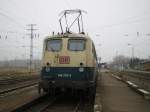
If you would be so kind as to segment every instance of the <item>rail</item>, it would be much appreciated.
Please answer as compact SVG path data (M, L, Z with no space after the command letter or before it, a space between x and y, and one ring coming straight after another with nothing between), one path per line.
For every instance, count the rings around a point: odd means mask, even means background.
M12 88L0 91L0 95L1 95L12 92L18 90L25 88L27 88L33 86L38 85L38 82L33 82L35 83L27 84L25 85Z
M67 95L62 95L62 94L54 96L49 96L49 94L45 94L47 95L44 95L24 105L12 111L13 112L26 112L31 111L42 112L46 112L50 111L55 112L59 112L63 111L68 112L93 112L91 111L86 111L89 110L84 108L89 108L85 106L88 106L84 104L86 104L86 101L81 98L74 99L74 98ZM68 98L67 100L65 99ZM90 104L89 102L88 104Z
M145 80L150 80L150 72L141 71L129 70L125 70L127 71L119 72L125 76L126 75L136 78L147 79ZM126 74L124 74L124 73L125 73Z
M141 88L146 89L144 90L150 91L150 72L139 71L133 70L128 70L124 71L117 71L115 74L121 77L123 80L130 81L137 85Z

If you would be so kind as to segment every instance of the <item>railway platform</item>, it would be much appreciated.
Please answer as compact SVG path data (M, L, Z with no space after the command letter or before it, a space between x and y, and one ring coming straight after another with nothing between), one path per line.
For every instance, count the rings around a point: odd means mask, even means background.
M112 76L111 72L102 72L101 77L101 82L99 82L100 87L98 91L100 91L101 102L100 103L102 106L102 111L105 112L150 112L150 104L149 100L143 99L145 98L141 95L137 93L126 84L121 81L120 81L116 79Z

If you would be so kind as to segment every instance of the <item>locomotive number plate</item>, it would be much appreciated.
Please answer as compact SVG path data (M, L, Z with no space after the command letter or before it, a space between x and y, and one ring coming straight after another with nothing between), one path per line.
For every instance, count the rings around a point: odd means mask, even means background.
M69 64L70 62L70 57L68 56L60 56L59 59L59 63L62 64Z
M73 76L70 74L58 74L58 77L61 78L71 78Z

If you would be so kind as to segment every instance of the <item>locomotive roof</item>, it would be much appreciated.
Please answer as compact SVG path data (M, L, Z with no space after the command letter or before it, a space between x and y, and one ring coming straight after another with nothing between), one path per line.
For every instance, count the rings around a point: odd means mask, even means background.
M72 37L79 38L85 38L89 39L91 38L87 35L78 33L63 33L65 34L60 34L49 36L48 35L46 39L51 38L74 38Z

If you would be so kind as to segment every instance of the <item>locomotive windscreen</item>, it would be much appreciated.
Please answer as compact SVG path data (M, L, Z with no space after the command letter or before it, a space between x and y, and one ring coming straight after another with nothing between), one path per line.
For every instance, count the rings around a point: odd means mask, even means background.
M85 40L81 39L69 39L68 45L68 49L74 51L83 51L85 48Z
M58 39L54 40L48 40L47 43L46 49L49 51L60 51L61 49L62 44L62 40L61 39Z

